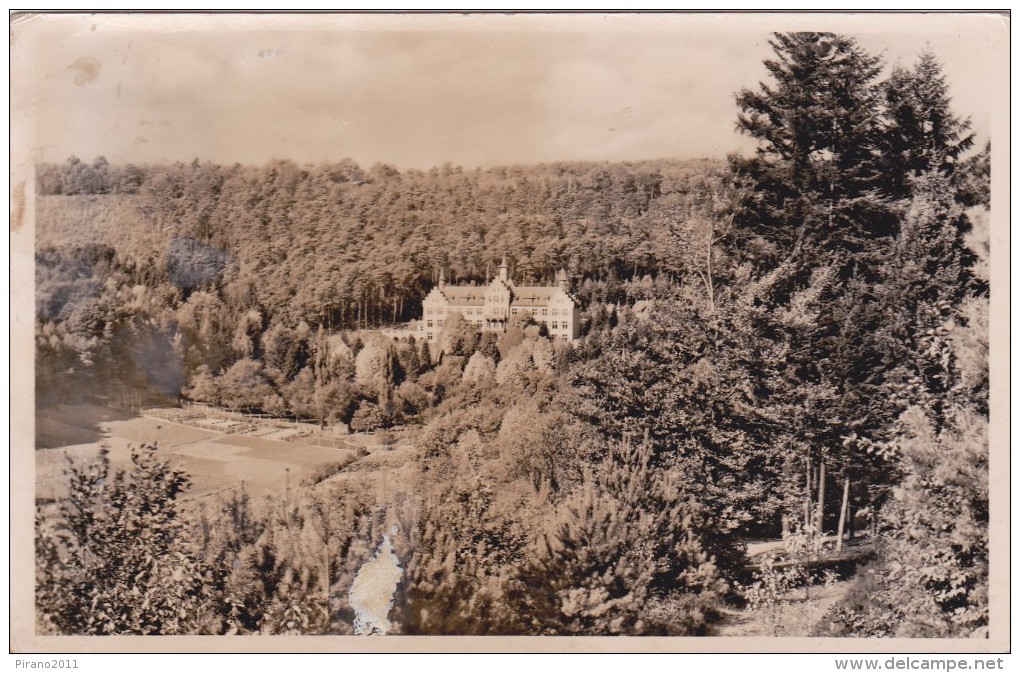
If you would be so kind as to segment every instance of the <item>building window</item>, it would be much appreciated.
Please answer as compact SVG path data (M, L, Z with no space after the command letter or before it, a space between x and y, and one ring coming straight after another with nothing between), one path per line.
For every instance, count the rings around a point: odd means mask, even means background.
M433 324L433 320L428 320L427 322L427 326L428 328L432 328L434 326Z
M546 316L544 315L548 315L548 309L546 308L542 308L541 311L541 315Z
M438 320L437 323L437 327L442 328L444 323L444 321L442 320Z
M568 336L567 334L563 334L561 338L562 338L562 341L567 342L568 340Z
M513 315L517 315L519 310L519 309L515 307L516 308L511 308L511 314Z
M427 337L429 341L433 341L434 339L434 334L430 332L431 333L428 333Z
M551 328L554 329L554 330L559 328L559 324L557 321L553 321L551 324Z

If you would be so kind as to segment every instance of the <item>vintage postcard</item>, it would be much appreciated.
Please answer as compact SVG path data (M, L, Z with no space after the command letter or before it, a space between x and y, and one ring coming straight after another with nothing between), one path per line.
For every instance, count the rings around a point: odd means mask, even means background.
M12 652L210 652L523 651L1000 653L1009 651L1008 259L1009 13L63 13L11 15Z

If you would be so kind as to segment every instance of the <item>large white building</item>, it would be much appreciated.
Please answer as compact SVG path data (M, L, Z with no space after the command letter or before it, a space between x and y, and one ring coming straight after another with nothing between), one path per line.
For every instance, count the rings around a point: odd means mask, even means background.
M567 275L563 269L556 274L556 286L517 286L508 276L508 268L504 257L498 271L498 276L485 286L448 285L441 274L438 285L432 289L423 301L423 313L418 332L428 340L435 341L442 330L448 316L458 313L470 324L484 332L504 332L512 318L530 316L538 323L546 325L550 338L557 341L570 342L579 336L580 313L577 300L567 291Z

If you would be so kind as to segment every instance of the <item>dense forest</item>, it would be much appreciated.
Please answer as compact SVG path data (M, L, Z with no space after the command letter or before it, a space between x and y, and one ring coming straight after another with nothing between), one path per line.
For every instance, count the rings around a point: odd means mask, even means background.
M940 64L931 53L891 70L848 37L822 33L774 34L764 85L736 93L738 129L758 141L757 154L720 161L661 160L417 171L343 161L320 165L111 165L104 158L37 167L37 406L88 401L130 408L189 400L366 431L406 424L420 425L412 481L394 503L310 490L260 502L239 492L200 509L179 501L189 479L141 447L129 472L114 472L107 460L70 467L71 492L54 517L39 516L37 598L41 631L67 633L351 633L354 619L346 598L355 574L388 529L403 570L391 613L396 632L411 634L709 634L727 607L758 603L769 588L810 578L748 567L743 540L872 537L872 565L818 624L816 636L981 636L988 628L988 230L990 145L974 149L968 121L954 116ZM556 345L526 320L485 336L452 319L437 344L383 336L375 329L420 318L420 301L442 272L454 283L485 282L505 253L516 279L545 282L562 266L585 310L580 340Z

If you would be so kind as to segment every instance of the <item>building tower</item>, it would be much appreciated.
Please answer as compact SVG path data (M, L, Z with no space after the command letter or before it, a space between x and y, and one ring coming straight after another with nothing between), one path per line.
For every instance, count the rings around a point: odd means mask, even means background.
M556 273L555 280L556 284L561 290L567 291L568 287L568 280L566 270L562 268Z

